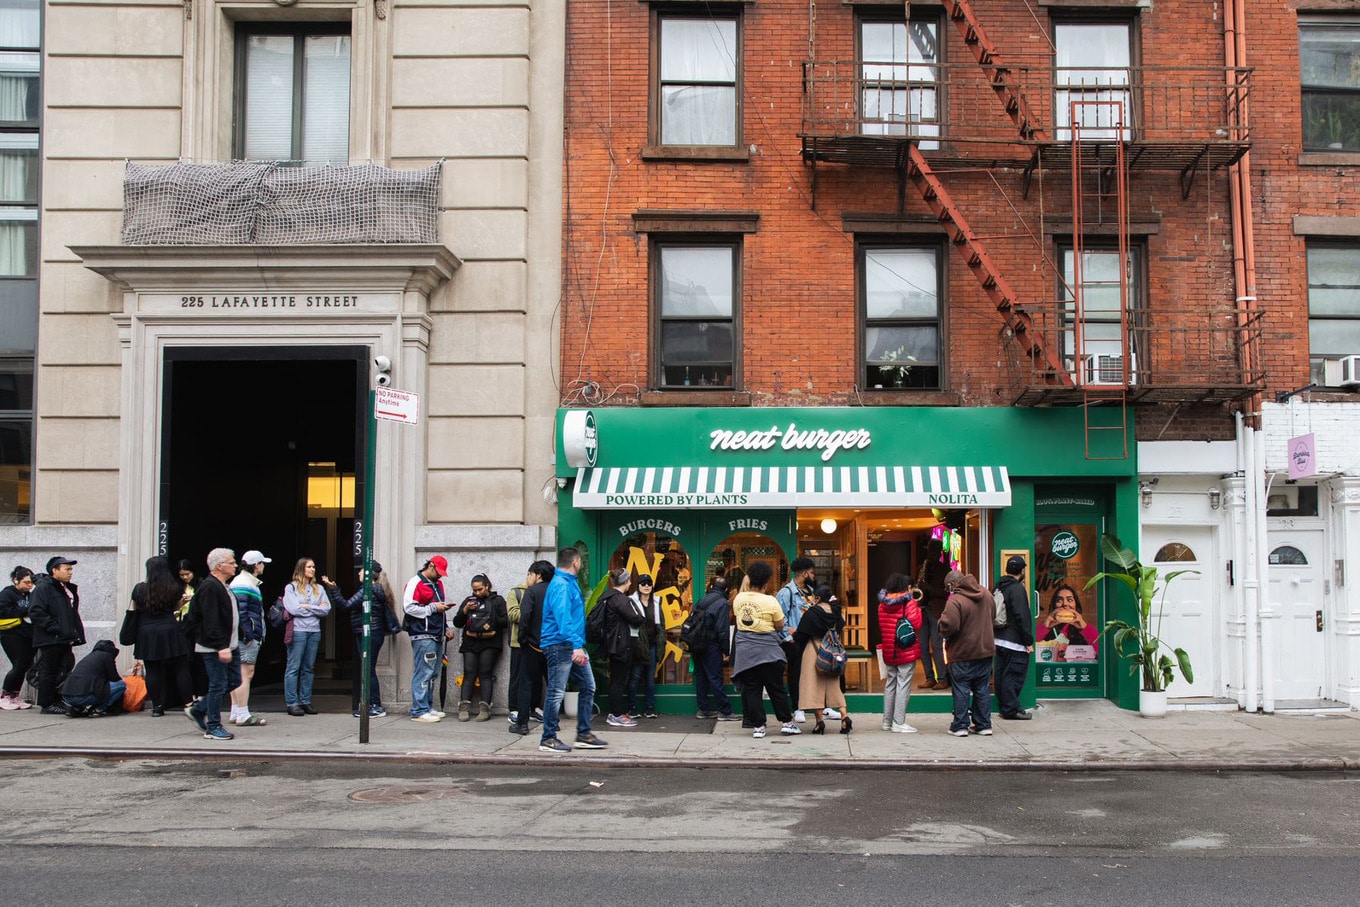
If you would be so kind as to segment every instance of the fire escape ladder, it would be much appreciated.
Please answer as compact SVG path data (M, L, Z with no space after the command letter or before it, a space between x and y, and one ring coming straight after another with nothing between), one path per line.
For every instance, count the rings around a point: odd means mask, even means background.
M1070 387L1074 384L1072 377L1059 358L1033 328L1033 320L1019 304L1016 294L989 256L916 144L911 143L905 174L946 232L952 244L958 248L965 262L997 309L1005 319L1005 329L1014 337L1031 359L1033 368L1045 374L1058 383Z
M1001 62L995 45L987 35L968 0L946 0L949 19L957 25L965 44L969 47L978 63L988 74L988 80L1007 114L1018 128L1020 137L1025 140L1047 141L1047 134L1029 104L1013 70Z
M1071 292L1073 365L1083 396L1086 459L1091 460L1127 460L1129 443L1127 400L1129 387L1142 382L1135 341L1130 329L1130 261L1128 230L1127 163L1121 138L1127 116L1120 101L1075 101L1071 103L1072 143L1073 259ZM1085 266L1086 238L1096 228L1113 235L1118 267L1118 315L1109 311L1109 300L1087 310ZM1099 154L1085 154L1084 140L1107 140L1112 132L1116 140L1111 143L1114 161L1102 160ZM1088 327L1094 327L1098 337L1087 339ZM1086 122L1103 124L1100 128L1087 127ZM1103 243L1100 248L1107 253L1110 245Z

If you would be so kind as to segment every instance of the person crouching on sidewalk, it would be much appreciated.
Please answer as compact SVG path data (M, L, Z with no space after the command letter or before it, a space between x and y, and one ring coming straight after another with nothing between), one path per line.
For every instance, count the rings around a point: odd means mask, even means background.
M61 694L68 707L68 717L102 717L120 709L127 684L119 675L116 664L118 650L110 640L101 640L94 645L93 650L77 663L61 686Z

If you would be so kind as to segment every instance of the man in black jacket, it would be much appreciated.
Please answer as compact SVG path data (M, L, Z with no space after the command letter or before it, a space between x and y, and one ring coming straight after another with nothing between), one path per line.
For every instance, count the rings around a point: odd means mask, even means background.
M518 638L520 646L520 686L518 698L519 714L509 728L509 732L523 736L529 733L529 722L533 716L533 704L541 700L546 667L542 650L540 636L543 618L544 598L550 581L555 574L555 567L547 560L539 560L530 565L526 579L527 586L521 599L518 626Z
M691 653L695 667L694 680L697 703L696 718L715 718L720 721L738 720L742 716L734 714L723 685L723 663L729 654L729 606L726 580L721 576L715 576L710 580L708 593L692 607L709 626L707 636L714 641L704 650Z
M1004 627L995 628L995 686L1001 718L1009 720L1029 720L1033 715L1020 706L1019 696L1029 672L1029 658L1034 646L1033 630L1028 598L1022 579L1027 565L1023 557L1016 555L1009 558L1005 566L1006 573L995 588L1004 597L1007 619Z
M79 610L78 586L70 582L77 561L56 555L47 562L47 575L39 577L31 594L29 614L33 626L34 646L41 652L38 666L39 678L37 703L44 714L66 714L67 710L58 697L59 678L70 670L74 663L73 648L85 644L85 633Z
M185 708L186 715L203 731L205 739L230 740L235 736L222 726L220 713L223 697L241 685L239 645L239 615L235 598L228 585L236 573L237 563L232 549L216 548L207 555L207 563L210 573L200 584L191 601L189 619L197 657L201 658L209 680L207 696Z
M121 702L126 690L126 683L117 672L116 659L119 651L110 640L101 640L94 645L93 650L76 664L62 685L61 692L72 717L100 717L121 709Z

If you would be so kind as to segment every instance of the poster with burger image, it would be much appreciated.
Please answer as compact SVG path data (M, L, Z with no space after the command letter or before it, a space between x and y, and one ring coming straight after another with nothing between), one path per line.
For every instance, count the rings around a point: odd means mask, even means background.
M1096 524L1043 524L1036 528L1036 569L1034 575L1039 601L1039 613L1035 624L1036 659L1040 667L1038 681L1055 685L1084 685L1098 683L1094 665L1098 662L1101 623L1097 598L1088 592L1084 602L1082 590L1087 581L1099 571L1099 533Z

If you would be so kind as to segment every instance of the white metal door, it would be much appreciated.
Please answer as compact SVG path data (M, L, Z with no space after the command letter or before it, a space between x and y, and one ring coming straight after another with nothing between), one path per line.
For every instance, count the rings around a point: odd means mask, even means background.
M1275 700L1317 700L1322 698L1326 680L1326 655L1325 636L1320 627L1324 601L1323 576L1323 531L1270 532L1269 576L1266 609L1263 615L1264 644L1271 650L1262 653L1273 665Z
M1162 575L1179 570L1199 571L1177 577L1167 588L1164 600L1160 637L1169 649L1183 648L1189 656L1195 678L1194 683L1188 683L1179 676L1168 689L1169 697L1206 697L1215 695L1218 674L1216 609L1214 605L1214 569L1213 534L1209 527L1149 527L1149 538L1145 540L1145 551L1152 552L1152 561ZM1163 603L1160 596L1154 603L1154 610Z

